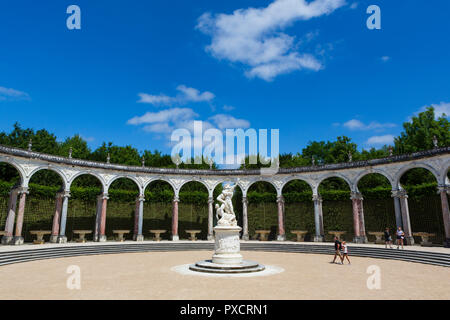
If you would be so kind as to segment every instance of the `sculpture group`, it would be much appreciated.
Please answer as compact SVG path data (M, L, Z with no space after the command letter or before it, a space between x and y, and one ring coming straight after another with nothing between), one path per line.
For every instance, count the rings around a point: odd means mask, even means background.
M206 260L200 261L188 268L193 271L211 273L223 273L228 274L256 272L262 271L266 268L256 262L249 261L245 261L240 253L240 233L243 229L237 225L236 216L234 212L232 201L235 185L226 184L223 189L222 193L216 199L220 204L215 205L216 211L217 225L214 229L215 235L215 249L211 260Z
M233 186L226 184L221 194L217 197L217 201L222 205L216 204L216 210L217 226L237 226L237 222L233 207L232 201L232 197L234 192L235 185Z

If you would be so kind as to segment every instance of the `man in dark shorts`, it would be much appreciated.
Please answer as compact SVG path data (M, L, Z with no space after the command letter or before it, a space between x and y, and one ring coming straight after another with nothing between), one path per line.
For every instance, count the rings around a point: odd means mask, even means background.
M334 243L335 253L333 261L330 263L334 263L338 255L341 261L340 264L343 264L342 260L342 256L340 252L341 247L341 243L336 235L334 238Z

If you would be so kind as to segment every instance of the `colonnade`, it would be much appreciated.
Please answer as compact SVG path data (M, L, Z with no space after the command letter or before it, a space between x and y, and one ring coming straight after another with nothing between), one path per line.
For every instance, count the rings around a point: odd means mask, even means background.
M106 241L108 190L112 182L120 178L132 179L138 187L140 195L136 198L133 239L140 242L144 239L143 228L143 218L145 197L144 191L151 182L159 180L167 182L173 188L171 238L175 241L179 240L178 218L179 192L184 184L193 181L201 182L208 189L208 226L207 237L210 241L214 236L213 229L214 207L213 191L220 183L231 182L239 186L242 192L242 240L249 240L248 223L248 203L247 192L253 183L263 181L270 183L275 187L276 193L278 230L276 239L280 241L286 240L283 188L289 181L300 180L305 182L312 188L313 196L315 230L313 240L319 242L324 240L324 224L322 204L322 198L318 190L320 184L326 179L333 177L341 178L349 184L353 216L354 242L361 243L367 242L364 214L363 197L358 188L358 182L365 175L375 173L385 176L392 186L392 196L394 203L396 225L402 227L409 244L414 242L409 215L408 196L400 184L400 179L404 173L413 168L425 168L434 175L438 183L438 191L440 195L446 242L450 246L450 219L448 199L450 182L447 176L450 166L450 147L430 150L412 154L358 162L296 168L281 168L276 174L266 177L258 170L199 170L135 167L67 158L44 154L8 147L0 146L0 162L7 162L18 170L21 183L10 190L4 234L2 244L23 244L22 230L26 201L30 179L37 171L45 169L57 172L63 180L62 190L56 194L55 209L52 224L51 241L63 243L67 241L66 226L70 194L70 187L75 179L84 174L92 175L98 178L102 185L102 192L97 198L96 216L93 235L94 241Z

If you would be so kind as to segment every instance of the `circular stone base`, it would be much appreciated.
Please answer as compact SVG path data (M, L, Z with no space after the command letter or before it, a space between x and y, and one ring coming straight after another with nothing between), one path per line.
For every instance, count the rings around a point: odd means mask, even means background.
M265 270L265 266L257 263L257 262L245 260L238 264L221 264L213 263L212 260L202 260L193 265L189 265L189 269L193 271L210 273L229 274L246 273L259 272Z

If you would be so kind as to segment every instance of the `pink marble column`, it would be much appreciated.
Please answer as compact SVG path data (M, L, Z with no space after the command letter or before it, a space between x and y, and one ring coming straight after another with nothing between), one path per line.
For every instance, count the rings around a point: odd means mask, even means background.
M173 241L177 241L179 240L178 229L178 206L179 198L177 197L175 197L173 201L172 223L172 239Z
M284 200L282 196L280 196L277 198L278 210L278 232L277 239L278 241L282 241L286 240L284 224Z
M249 240L248 225L248 209L247 211L248 205L248 201L246 196L245 195L242 199L243 209L242 208L243 218L243 229L242 240Z
M28 193L28 189L26 188L22 188L19 192L19 205L17 217L16 222L15 234L14 239L14 244L18 245L23 244L24 241L22 235L22 231L24 215L26 199L26 197Z
M414 239L412 233L410 221L409 209L408 202L408 198L407 194L405 190L399 190L398 193L400 204L402 217L403 231L404 231L406 240L408 245L413 245L414 243Z
M214 201L213 197L209 197L208 200L208 231L207 238L208 240L212 240L214 239L213 222L213 207Z
M352 192L351 194L352 206L353 210L354 232L354 237L353 241L356 243L366 243L367 239L365 229L364 217L363 204L363 198L361 193L357 192Z
M15 188L10 191L7 210L7 218L5 224L5 234L2 239L2 244L8 244L12 241L15 221L16 212L17 206L18 188Z
M441 199L442 213L444 222L445 236L445 241L444 245L447 247L450 247L450 214L449 209L448 194L450 189L447 185L446 187L440 187L439 190L440 195Z
M60 225L60 218L61 214L63 197L63 193L58 193L56 196L55 211L53 219L52 231L50 239L50 242L55 243L57 243L58 235L59 237Z
M99 237L99 241L103 242L106 241L106 220L107 204L107 200L109 199L107 194L104 194L102 198L101 215L100 220Z
M138 234L139 224L139 214L140 200L139 195L136 199L135 210L134 228L134 239L136 239Z

